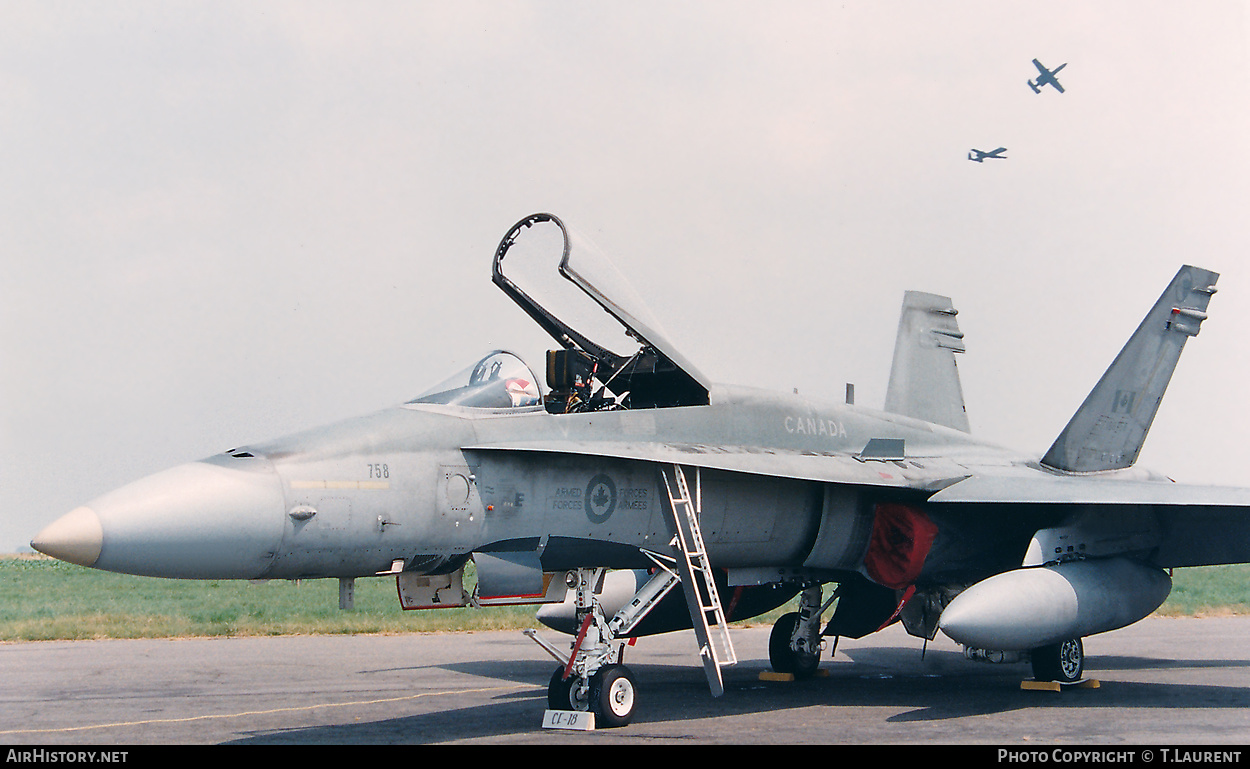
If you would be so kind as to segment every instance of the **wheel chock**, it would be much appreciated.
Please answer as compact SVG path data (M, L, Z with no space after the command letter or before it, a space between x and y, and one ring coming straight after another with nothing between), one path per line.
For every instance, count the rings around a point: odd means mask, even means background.
M759 675L759 680L763 681L782 682L793 682L798 678L792 673L779 673L772 671L762 671ZM829 671L820 668L808 677L819 678L829 677Z
M1065 684L1055 681L1042 681L1030 680L1022 681L1021 686L1021 690L1030 691L1049 691L1058 692L1068 688L1095 689L1100 688L1100 682L1096 679L1083 679L1069 684Z

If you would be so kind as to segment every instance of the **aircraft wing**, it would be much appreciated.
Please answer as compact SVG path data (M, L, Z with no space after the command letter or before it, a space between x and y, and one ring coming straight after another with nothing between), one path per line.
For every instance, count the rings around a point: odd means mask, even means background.
M1152 563L1165 568L1244 563L1250 560L1250 488L1187 485L1160 481L1130 481L1105 478L1038 475L1028 477L1007 475L971 477L946 487L930 497L929 503L985 505L987 510L1001 510L1003 505L1045 505L1071 510L1071 518L1083 518L1107 544L1131 536L1136 532L1148 532Z
M1111 505L1130 506L1207 507L1238 509L1250 522L1250 488L1190 485L1167 482L1050 475L1026 467L999 467L983 470L947 458L927 456L904 462L867 460L850 455L661 442L514 441L463 446L464 451L555 453L679 465L804 480L861 485L910 488L937 492L928 498L930 503L967 504Z
M1161 568L1250 563L1250 489L1185 485L1161 481L1118 480L1110 478L1045 475L1024 466L970 466L942 457L919 457L914 461L862 461L853 456L656 442L534 441L464 446L466 452L497 456L518 453L546 453L611 458L857 486L933 492L927 503L963 507L973 515L1008 516L1024 512L1018 507L1049 508L1062 518L1078 521L1076 530L1088 535L1092 527L1102 546L1115 549L1145 531L1151 562Z
M1158 481L1138 481L1032 474L1028 477L979 475L966 478L935 493L928 501L938 503L991 503L1004 504L1208 506L1245 508L1246 517L1250 520L1250 488L1198 486Z
M952 460L938 457L926 457L901 462L859 458L851 455L659 442L601 442L560 440L556 441L524 441L466 446L462 450L477 452L524 452L564 454L634 460L666 465L671 464L792 479L934 491L968 477L970 471Z

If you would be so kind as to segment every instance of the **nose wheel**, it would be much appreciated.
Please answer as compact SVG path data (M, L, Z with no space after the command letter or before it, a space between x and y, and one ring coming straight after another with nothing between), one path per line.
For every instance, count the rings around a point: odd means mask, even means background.
M589 698L590 704L595 713L597 722L607 727L621 727L629 724L633 716L636 698L636 685L631 671L625 665L610 665L601 669L592 677L589 689Z
M556 668L550 680L548 688L548 708L554 710L588 711L587 691L585 687L578 687L579 679L573 675L565 680L563 665Z
M637 689L633 674L625 665L613 664L602 667L587 680L575 675L564 678L564 667L558 667L551 677L548 688L548 707L553 710L592 711L595 715L596 725L608 728L623 727L631 722L634 714L637 696Z

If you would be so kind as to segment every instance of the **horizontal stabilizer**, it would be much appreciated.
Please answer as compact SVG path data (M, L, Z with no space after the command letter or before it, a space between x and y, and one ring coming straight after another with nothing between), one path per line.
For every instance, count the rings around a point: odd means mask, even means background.
M1049 467L1070 472L1095 472L1129 467L1136 461L1187 338L1197 335L1218 277L1216 273L1190 266L1183 266L1041 461Z
M908 290L904 296L884 410L966 432L970 430L954 354L964 352L963 336L956 320L957 313L948 297Z

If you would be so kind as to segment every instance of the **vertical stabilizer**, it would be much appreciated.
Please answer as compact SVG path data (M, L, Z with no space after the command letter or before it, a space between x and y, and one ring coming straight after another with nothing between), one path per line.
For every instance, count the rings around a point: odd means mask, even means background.
M1042 460L1043 465L1070 472L1091 472L1127 468L1136 461L1187 338L1198 334L1218 277L1217 273L1190 266L1183 266Z
M885 404L886 411L920 419L966 432L970 430L954 354L964 352L963 336L956 321L957 312L948 297L908 290L904 297Z

